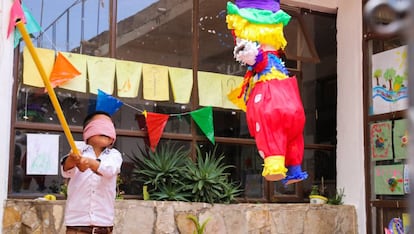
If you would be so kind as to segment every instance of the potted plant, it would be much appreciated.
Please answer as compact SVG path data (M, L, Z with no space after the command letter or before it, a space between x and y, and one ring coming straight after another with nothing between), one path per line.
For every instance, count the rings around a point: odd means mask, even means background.
M325 191L324 181L322 177L321 181L321 185L320 186L316 185L313 185L312 188L310 195L309 196L311 205L312 204L326 204L328 201L328 199L325 195L324 197Z
M334 196L329 198L328 203L328 204L337 205L342 205L343 203L343 197L345 196L344 193L344 188L341 188L337 190L335 195Z

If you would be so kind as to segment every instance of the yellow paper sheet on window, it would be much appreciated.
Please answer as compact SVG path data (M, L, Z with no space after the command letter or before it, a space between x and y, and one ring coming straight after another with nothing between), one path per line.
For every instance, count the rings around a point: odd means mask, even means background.
M207 106L222 107L223 105L222 99L223 95L222 90L222 79L223 75L222 74L207 72L198 71L198 78L199 100L199 105L202 106Z
M38 87L44 87L44 83L42 78L37 68L27 47L24 47L23 52L23 83L27 85ZM54 65L55 59L55 51L47 49L39 48L35 48L36 52L43 67L47 76L49 77Z
M169 94L168 71L168 67L164 66L149 64L143 64L143 95L144 99L148 100L159 101L169 101Z
M177 68L173 67L169 67L169 71L170 81L174 98L174 102L177 103L184 104L188 104L190 100L193 83L193 78L192 71L191 69Z
M61 85L58 87L65 89L79 92L86 93L87 89L86 76L87 72L87 57L86 55L71 53L65 52L61 52L61 54L67 58L71 64L75 66L75 67L81 74Z
M97 94L99 89L108 94L112 95L114 90L115 72L115 59L109 58L97 57L87 56L87 64L89 84L89 89L90 93Z
M118 97L134 98L138 96L138 92L141 80L142 70L142 63L135 62L131 61L127 61L117 60L116 63L116 69L117 89L117 93Z
M222 79L222 94L223 106L221 107L228 109L241 109L235 105L232 101L230 101L227 95L233 90L237 88L243 81L244 78L239 76L223 75L221 79Z

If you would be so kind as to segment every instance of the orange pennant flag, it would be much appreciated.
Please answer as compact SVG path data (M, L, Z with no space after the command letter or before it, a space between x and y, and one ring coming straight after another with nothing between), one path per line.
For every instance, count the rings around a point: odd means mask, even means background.
M15 0L11 8L10 12L10 16L8 28L7 37L8 38L13 31L14 28L17 20L21 20L24 23L26 23L26 18L25 20L24 12L21 5L20 0Z
M59 51L49 79L52 86L54 88L67 82L68 81L81 74L76 68L75 66L71 64L69 60L63 55L62 55Z
M145 111L144 114L146 118L146 122L148 134L149 137L151 150L154 152L156 147L157 146L165 127L169 117L169 115L156 113L148 112Z

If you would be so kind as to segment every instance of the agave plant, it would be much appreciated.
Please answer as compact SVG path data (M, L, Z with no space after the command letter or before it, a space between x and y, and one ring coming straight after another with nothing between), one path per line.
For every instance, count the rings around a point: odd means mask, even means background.
M218 203L229 203L234 200L237 195L240 194L239 186L229 181L228 177L229 173L225 173L227 169L233 167L232 165L225 165L221 162L224 158L224 154L216 155L217 146L212 152L208 152L204 155L198 147L197 150L197 162L187 162L187 171L185 176L189 182L187 186L193 195L193 201L197 202Z
M151 199L158 200L179 201L185 201L190 202L189 198L191 194L187 192L184 185L174 185L170 184L162 187L159 187L159 189L151 193Z
M140 153L133 155L130 159L134 162L135 166L132 172L133 180L140 182L148 186L148 192L153 200L171 200L188 201L187 196L188 198L191 194L185 192L185 187L186 181L183 180L186 166L188 161L192 161L189 158L189 151L184 150L183 147L178 147L168 141L166 144L160 145L154 153L150 150L144 150L140 148Z

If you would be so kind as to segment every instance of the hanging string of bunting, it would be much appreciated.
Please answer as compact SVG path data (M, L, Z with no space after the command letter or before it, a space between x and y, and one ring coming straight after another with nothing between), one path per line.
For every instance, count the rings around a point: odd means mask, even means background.
M45 90L49 95L53 105L58 115L59 119L68 141L73 151L77 152L72 135L55 94L54 88L63 84L82 74L65 56L58 52L52 68L46 72L40 61L37 52L31 42L29 35L37 32L41 32L41 28L29 11L19 0L15 0L11 8L10 15L10 20L8 29L7 38L14 31L14 45L17 46L21 38L25 41L33 59L36 67L41 74L43 82L45 86ZM201 130L204 133L211 143L215 144L213 121L213 114L211 106L202 108L191 112L176 114L164 114L149 112L145 110L140 110L130 105L124 103L118 99L98 89L97 96L97 100L95 108L98 111L104 111L112 116L115 113L124 105L136 110L145 116L148 134L150 142L150 148L154 151L161 137L168 120L170 116L179 116L190 115ZM15 26L20 30L14 30ZM48 77L46 73L50 73Z
M213 115L212 107L204 107L200 109L189 112L177 114L164 114L149 112L145 110L140 110L134 107L124 103L118 99L108 94L101 90L98 90L97 100L96 105L96 110L104 111L112 115L115 113L124 105L133 109L139 112L145 116L146 123L150 144L151 149L154 151L161 137L168 120L172 116L179 116L190 115L197 125L206 136L212 144L215 144L214 134Z

